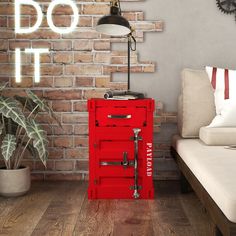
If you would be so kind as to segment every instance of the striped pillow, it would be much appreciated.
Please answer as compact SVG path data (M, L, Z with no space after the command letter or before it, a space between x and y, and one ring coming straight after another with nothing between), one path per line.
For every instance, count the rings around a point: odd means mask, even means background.
M206 71L211 82L214 90L215 99L216 111L217 115L221 114L222 109L224 108L225 104L229 102L228 100L234 101L232 100L236 100L236 70L232 70L224 69L213 67L206 67Z

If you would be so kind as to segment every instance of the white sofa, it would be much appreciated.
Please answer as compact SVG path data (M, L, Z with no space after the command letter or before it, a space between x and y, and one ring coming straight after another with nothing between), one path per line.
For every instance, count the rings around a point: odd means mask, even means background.
M185 69L182 74L182 91L179 99L178 114L178 119L179 135L173 136L172 153L178 164L181 174L182 191L186 192L191 187L196 193L207 210L215 224L215 235L236 235L236 150L226 149L226 145L236 144L236 128L212 128L206 127L211 122L215 115L214 96L212 87L205 71L201 71Z

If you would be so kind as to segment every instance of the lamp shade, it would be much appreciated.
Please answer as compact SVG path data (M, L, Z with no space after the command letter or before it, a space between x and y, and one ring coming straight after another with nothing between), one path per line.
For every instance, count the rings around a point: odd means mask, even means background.
M128 35L131 31L131 27L128 21L123 17L119 15L115 15L111 14L103 17L99 20L96 27L96 31L97 31L104 34L112 36L124 36Z

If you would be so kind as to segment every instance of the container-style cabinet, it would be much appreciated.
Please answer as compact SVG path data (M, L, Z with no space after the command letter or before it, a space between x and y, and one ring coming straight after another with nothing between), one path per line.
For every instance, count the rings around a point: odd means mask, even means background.
M154 196L153 181L153 124L154 99L118 100L92 99L88 101L89 121L89 176L88 199L152 199Z

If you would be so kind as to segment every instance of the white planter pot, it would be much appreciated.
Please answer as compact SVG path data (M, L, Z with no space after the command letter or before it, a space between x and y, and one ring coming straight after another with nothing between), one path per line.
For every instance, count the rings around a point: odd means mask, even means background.
M30 175L30 171L29 167L20 167L22 168L16 170L12 170L0 169L0 195L10 197L20 196L26 193L30 189L31 181Z

